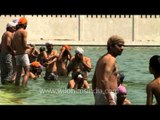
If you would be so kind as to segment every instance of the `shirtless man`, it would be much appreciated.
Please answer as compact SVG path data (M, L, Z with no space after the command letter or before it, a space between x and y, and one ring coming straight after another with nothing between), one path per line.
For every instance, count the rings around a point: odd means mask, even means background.
M70 61L72 57L71 52L71 47L68 45L63 45L60 50L60 53L58 58L57 65L58 75L61 76L67 76L67 69L68 61Z
M46 43L46 46L47 50L44 55L45 61L47 61L43 64L44 66L45 68L46 66L46 71L44 79L47 80L57 80L58 76L57 75L57 64L56 66L57 59L59 55L57 51L58 50L53 50L53 45L50 43Z
M155 55L151 57L149 63L149 70L152 75L153 73L154 79L155 80L153 80L148 84L146 88L147 98L146 104L149 105L153 105L153 97L155 96L157 104L156 102L156 105L160 105L160 57L159 55Z
M12 81L15 82L17 72L16 67L16 60L15 55L16 54L12 55L12 59L13 69L12 77ZM11 21L16 24L17 26L19 19L20 18L16 18ZM13 36L16 30L16 27L15 26L15 30L13 34ZM11 43L13 43L12 41Z
M118 69L116 61L116 57L121 54L124 48L124 40L120 37L116 35L112 35L108 40L107 44L107 48L108 52L101 57L100 58L97 63L96 66L93 78L92 79L92 89L94 94L95 100L95 105L116 105L117 98L117 94L118 82Z
M20 85L20 81L22 68L24 68L24 77L22 82L22 86L26 86L28 81L29 76L30 64L29 58L27 52L28 49L31 49L31 47L27 45L27 31L25 30L27 26L27 19L25 17L21 17L18 22L18 25L16 26L17 30L14 34L13 39L13 49L15 50L16 56L15 55L16 59L16 62L17 74L15 82L15 85L19 86Z
M11 44L13 37L13 32L14 32L16 28L16 24L12 22L11 22L9 23L8 23L6 27L6 31L2 36L1 45L1 49L0 47L1 51L1 82L2 84L6 84L10 82L11 82L13 69L12 60L13 50L11 46Z
M45 55L47 54L45 50L45 47L41 47L40 46L39 51L40 52L37 57L37 61L40 62L41 66L42 64L42 67L45 62Z
M35 45L31 44L28 45L31 46L32 49L30 49L28 50L28 54L30 62L31 63L37 60L38 55L40 54L39 50L37 50Z
M88 90L89 86L89 85L87 81L88 79L88 72L92 71L91 70L91 62L90 58L87 57L82 54L84 54L84 50L80 47L77 47L75 51L75 55L71 60L67 68L67 76L71 71L72 73L72 78L69 82L70 86L74 86L75 82L74 80L75 76L77 73L78 72L82 72L84 75L84 79L83 77L84 81L84 88L87 88ZM69 87L72 88L74 87Z

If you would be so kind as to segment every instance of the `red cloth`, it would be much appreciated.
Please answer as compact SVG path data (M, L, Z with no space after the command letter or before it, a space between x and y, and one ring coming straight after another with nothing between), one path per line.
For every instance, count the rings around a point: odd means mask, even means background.
M60 49L61 51L63 47L67 50L71 51L69 50L71 50L71 46L67 45L62 45L61 49Z
M25 17L21 17L18 22L18 24L26 24L27 23L27 19Z

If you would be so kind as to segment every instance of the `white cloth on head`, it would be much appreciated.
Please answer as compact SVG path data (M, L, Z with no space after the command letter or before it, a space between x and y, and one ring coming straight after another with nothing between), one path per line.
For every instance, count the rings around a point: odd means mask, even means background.
M75 53L78 53L83 54L84 52L84 51L81 47L77 47L75 51Z
M77 78L83 78L83 77L80 73Z
M16 23L13 22L9 22L6 26L6 28L11 27L16 27Z
M19 19L20 18L16 18L11 21L15 23L16 23L17 26Z

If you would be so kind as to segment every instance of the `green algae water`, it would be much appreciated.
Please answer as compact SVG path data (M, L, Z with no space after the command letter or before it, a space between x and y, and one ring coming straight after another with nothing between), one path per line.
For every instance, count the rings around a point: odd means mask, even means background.
M67 89L67 84L70 79L70 76L66 77L59 77L58 81L52 81L48 82L46 81L42 78L35 80L29 79L28 84L26 88L14 86L15 85L1 85L0 83L0 105L94 105L94 97L91 91L91 85L92 87L91 80L94 72L95 66L95 65L100 56L106 53L107 51L106 47L87 46L82 46L82 47L85 51L85 55L91 58L92 62L92 69L90 73L89 72L89 77L88 82L89 80L90 89L88 90L77 90ZM117 56L117 62L119 66L120 71L122 71L125 75L124 83L127 89L127 96L129 100L134 104L132 105L145 105L146 103L146 86L152 79L153 81L153 75L149 73L148 66L150 57L154 55L160 55L160 48L158 47L125 47L124 51L121 56ZM55 46L54 50L55 49L59 51L60 46ZM75 46L72 49L72 55L74 54ZM44 69L42 75L44 75Z

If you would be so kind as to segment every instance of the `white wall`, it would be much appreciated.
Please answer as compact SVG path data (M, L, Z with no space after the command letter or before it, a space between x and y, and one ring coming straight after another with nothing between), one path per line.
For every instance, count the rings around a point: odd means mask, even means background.
M28 21L28 26L26 30L28 31L28 43L39 44L43 44L48 41L50 41L54 44L60 44L83 45L106 45L106 41L110 36L115 34L119 35L123 37L127 45L158 45L160 42L159 43L160 37L160 19L159 15L155 16L150 16L142 15L144 16L136 15L125 15L127 16L121 15L46 15L21 15L26 17ZM18 18L22 16L17 15L10 15L12 16L6 15L1 15L0 18L0 37L5 32L6 24L15 18Z

